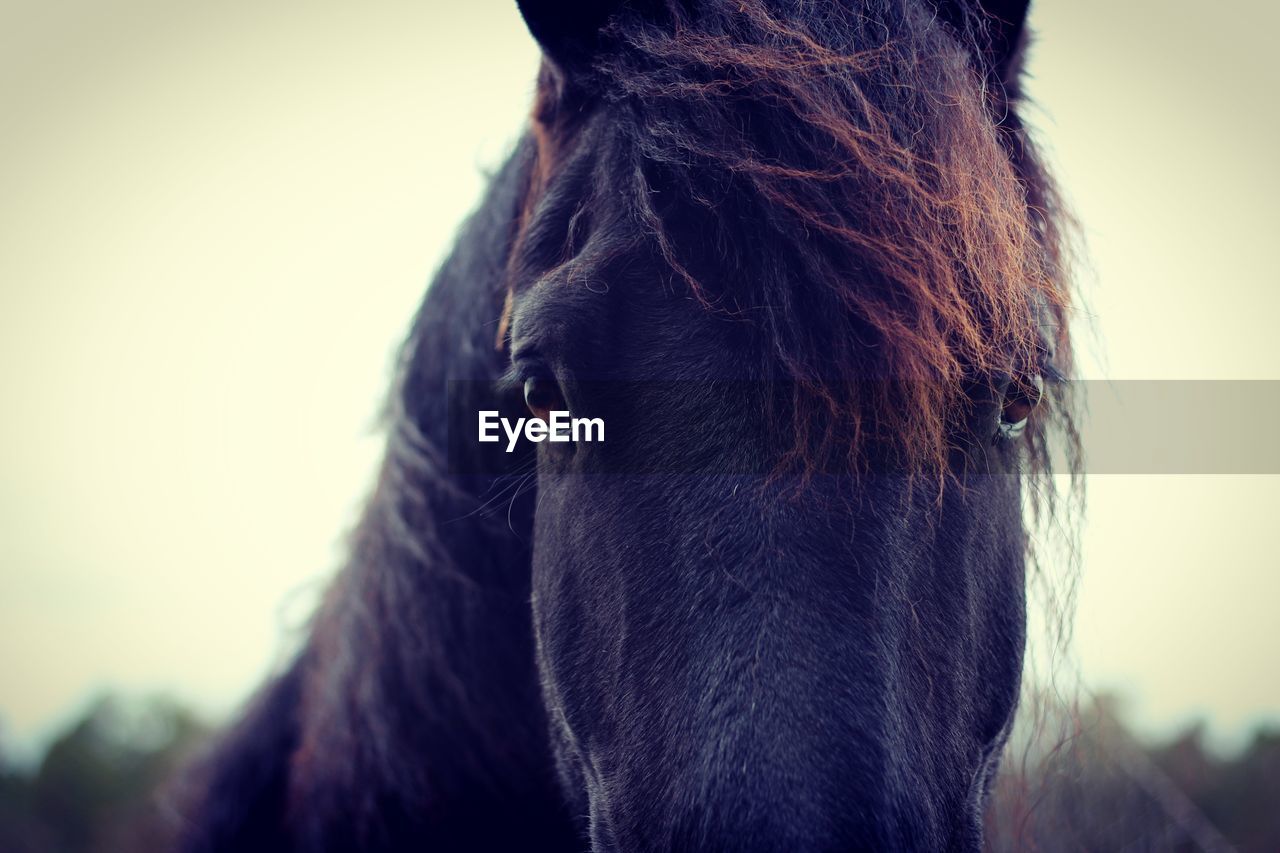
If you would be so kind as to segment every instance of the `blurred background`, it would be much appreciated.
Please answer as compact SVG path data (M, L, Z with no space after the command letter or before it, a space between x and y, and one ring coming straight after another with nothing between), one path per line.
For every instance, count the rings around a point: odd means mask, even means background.
M214 4L153 0L0 0L0 668L0 849L145 848L146 794L180 751L231 713L290 647L340 555L381 449L374 419L389 381L392 355L453 232L522 128L538 57L512 2L312 2L303 7L235 0ZM1280 10L1275 4L1040 0L1032 8L1031 117L1085 228L1090 260L1080 277L1094 334L1085 343L1083 375L1096 379L1280 379L1274 234L1280 222L1279 108L1273 46ZM1098 815L1099 836L1078 836L1069 848L1280 849L1280 558L1280 477L1091 475L1072 656L1040 665L1082 685L1080 714L1064 713L1048 692L1028 707L1077 733L1072 771L1055 782L1024 761L1003 782L1013 799L1048 783L1062 794L1013 836L996 808L992 847L1050 849L1078 814ZM1248 412L1222 412L1224 442L1232 422ZM1155 434L1162 425L1137 420L1131 430Z

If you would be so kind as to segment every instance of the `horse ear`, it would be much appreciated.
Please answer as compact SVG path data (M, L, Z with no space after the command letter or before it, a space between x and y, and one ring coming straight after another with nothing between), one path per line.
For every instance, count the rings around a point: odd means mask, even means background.
M574 74L586 73L600 44L600 33L610 16L624 4L625 0L517 0L517 4L529 30L548 58L565 73Z
M1026 22L1029 0L938 0L938 8L943 17L959 30L974 32L986 66L997 80L1008 85L1014 85L1020 69L1020 56L1025 37Z

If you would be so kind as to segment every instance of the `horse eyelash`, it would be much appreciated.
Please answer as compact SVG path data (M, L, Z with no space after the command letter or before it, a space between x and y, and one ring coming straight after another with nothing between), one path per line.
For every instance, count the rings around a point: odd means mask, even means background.
M523 375L524 371L517 365L513 363L507 367L505 371L495 380L495 387L500 394L512 393L521 388L527 376Z
M556 379L555 374L540 357L530 350L525 349L513 357L511 363L498 379L497 384L499 388L505 391L520 390L529 378L545 378Z

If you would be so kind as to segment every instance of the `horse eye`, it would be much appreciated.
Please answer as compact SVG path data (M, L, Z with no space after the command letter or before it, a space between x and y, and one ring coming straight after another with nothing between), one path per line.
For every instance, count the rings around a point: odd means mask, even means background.
M1015 378L1011 383L1004 400L997 434L997 438L1015 439L1022 434L1032 411L1039 403L1043 395L1043 380L1038 376Z
M562 410L566 408L558 385L554 380L542 377L531 377L526 379L523 387L524 399L527 407L534 416L543 420L547 420L552 410Z

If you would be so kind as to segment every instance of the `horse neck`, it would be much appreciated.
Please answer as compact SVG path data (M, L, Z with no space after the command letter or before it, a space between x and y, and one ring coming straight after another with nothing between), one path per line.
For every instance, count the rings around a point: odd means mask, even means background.
M502 366L493 344L494 322L502 310L502 280L528 154L524 145L498 175L431 286L405 350L393 404L388 449L376 487L352 539L351 556L318 615L306 653L289 801L310 827L316 846L332 846L335 832L351 832L360 846L373 837L449 835L454 824L474 832L477 808L491 822L518 812L544 823L561 813L536 667L531 623L528 537L513 532L505 499L486 506L478 480L452 476L445 461L448 381L491 376Z
M294 763L291 798L309 812L375 815L382 824L399 809L416 822L438 821L481 802L513 802L550 796L554 780L533 650L527 554L523 544L509 531L501 535L490 517L466 517L475 510L451 491L422 484L418 495L410 499L399 482L385 471L355 537L351 561L330 593L312 634L299 716L299 744Z

